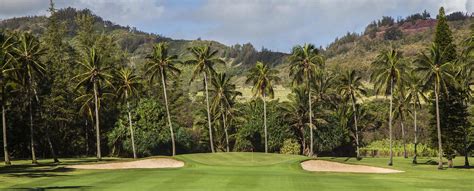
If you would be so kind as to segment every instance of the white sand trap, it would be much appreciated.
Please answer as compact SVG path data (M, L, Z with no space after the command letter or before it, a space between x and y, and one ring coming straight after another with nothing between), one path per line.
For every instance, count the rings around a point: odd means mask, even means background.
M135 161L127 162L117 162L100 164L80 165L75 165L67 166L67 168L84 169L124 169L145 168L177 168L182 167L184 166L184 162L173 159L165 158L154 158L152 159L147 159Z
M309 171L328 172L343 172L364 173L399 173L404 171L400 171L391 169L376 167L361 165L356 165L346 164L321 160L309 160L301 163L302 168L305 170Z

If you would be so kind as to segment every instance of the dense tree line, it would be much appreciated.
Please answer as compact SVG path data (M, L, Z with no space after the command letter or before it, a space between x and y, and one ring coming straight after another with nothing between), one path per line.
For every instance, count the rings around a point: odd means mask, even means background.
M94 30L97 21L91 13L76 14L74 21L77 31L71 40L67 40L69 30L52 3L46 33L40 35L19 31L2 31L0 37L1 91L3 139L5 163L9 164L10 158L31 158L34 164L37 157L52 157L56 163L59 157L96 155L99 161L103 155L111 155L140 157L161 154L174 155L179 153L247 151L294 153L314 156L327 154L363 157L361 151L371 131L389 131L380 137L371 140L387 138L390 144L389 165L393 164L392 144L397 138L403 143L404 157L409 158L405 148L409 137L413 137L414 148L413 163L417 162L417 146L420 142L419 113L426 117L427 105L431 105L432 127L430 133L434 148L438 149L440 169L443 155L452 163L452 157L463 154L468 165L468 156L473 147L473 130L468 118L471 99L474 27L468 39L458 46L463 48L460 53L455 47L444 11L440 9L434 43L427 50L418 54L415 60L407 59L402 51L394 47L388 50L382 50L372 64L370 82L374 84L374 88L368 87L360 71L352 70L337 71L326 68L326 59L320 49L311 44L296 45L285 62L289 63L288 83L292 91L287 101L273 100L276 84L282 84L279 73L265 57L255 57L255 49L249 45L233 48L238 52L249 52L249 55L232 52L220 52L210 44L188 46L186 56L174 54L168 42L153 43L142 60L136 61L109 35ZM245 55L256 62L246 73L246 83L251 86L254 95L251 100L238 100L241 95L232 75L228 72L225 54ZM190 83L199 84L199 92L191 92L188 87ZM385 98L370 100L369 95L380 95ZM392 20L386 18L383 25L391 25ZM413 135L409 134L408 127L413 127ZM350 34L345 40L351 41Z

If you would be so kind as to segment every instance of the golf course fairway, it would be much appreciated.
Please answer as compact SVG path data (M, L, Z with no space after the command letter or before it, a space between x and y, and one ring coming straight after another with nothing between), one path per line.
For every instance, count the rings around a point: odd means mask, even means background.
M411 164L411 159L395 158L392 169L405 171L400 173L386 174L357 173L309 172L302 169L300 163L310 158L302 156L258 153L216 153L214 154L193 154L177 155L174 159L185 162L185 167L160 169L108 169L92 170L68 168L72 165L94 164L94 158L80 159L62 159L59 165L48 163L52 160L40 160L40 165L32 165L27 160L13 161L13 165L6 167L0 164L0 189L51 190L174 190L269 190L273 191L306 190L431 190L474 190L474 169L455 168L442 170L436 170L436 163L427 158L418 159L421 164L415 165ZM387 158L368 158L358 161L353 158L323 158L318 159L354 164L382 167L387 168ZM107 158L100 163L131 161L131 159ZM463 163L463 158L459 157L453 162L458 165Z

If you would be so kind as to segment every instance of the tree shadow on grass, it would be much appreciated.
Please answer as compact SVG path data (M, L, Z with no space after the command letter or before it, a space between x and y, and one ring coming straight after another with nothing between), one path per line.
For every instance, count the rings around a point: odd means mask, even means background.
M51 190L55 190L68 189L66 190L72 189L81 190L86 189L90 189L90 186L51 186L49 187L42 187L24 188L13 188L11 189L20 190L32 190L36 191Z

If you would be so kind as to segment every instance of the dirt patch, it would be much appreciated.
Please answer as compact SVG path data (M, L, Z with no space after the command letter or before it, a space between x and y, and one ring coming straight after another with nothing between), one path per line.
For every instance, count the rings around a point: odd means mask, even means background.
M404 171L400 171L391 169L376 167L361 165L356 165L346 164L321 160L309 160L301 163L302 168L305 170L309 171L328 172L344 172L365 173L399 173Z
M127 162L118 162L110 163L98 164L80 165L76 165L66 166L67 168L84 169L124 169L145 168L177 168L182 167L184 166L184 162L173 159L165 158L157 158L153 159L147 159L135 161Z

